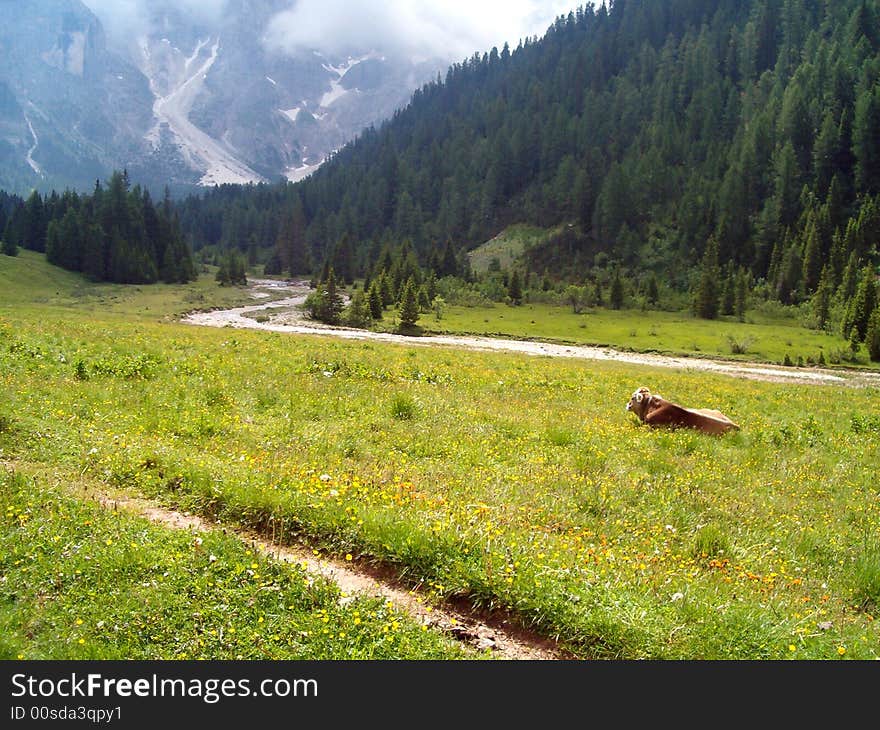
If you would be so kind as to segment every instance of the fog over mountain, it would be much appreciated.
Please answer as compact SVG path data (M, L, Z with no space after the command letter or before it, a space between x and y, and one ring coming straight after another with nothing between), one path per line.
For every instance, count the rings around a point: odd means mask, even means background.
M480 3L343 0L30 0L16 5L16 14L0 30L0 46L10 62L0 68L0 188L15 191L69 187L85 189L114 169L125 167L132 178L154 188L184 189L197 185L301 179L367 126L379 123L407 104L413 91L456 60L542 32L565 7L562 3L519 0Z
M505 42L513 46L526 36L542 35L555 18L573 7L569 0L487 0L480 2L469 0L422 1L394 0L379 2L372 0L299 0L288 9L275 16L267 29L266 40L272 47L288 50L311 48L333 52L373 45L414 55L445 57L451 60L460 60L474 53L487 51L493 46L502 47Z

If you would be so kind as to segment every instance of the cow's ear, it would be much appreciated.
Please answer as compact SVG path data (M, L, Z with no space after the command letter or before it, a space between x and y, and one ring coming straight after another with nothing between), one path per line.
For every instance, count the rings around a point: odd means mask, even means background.
M642 403L640 402L642 402L644 398L644 394L640 392L639 391L636 395L636 402Z

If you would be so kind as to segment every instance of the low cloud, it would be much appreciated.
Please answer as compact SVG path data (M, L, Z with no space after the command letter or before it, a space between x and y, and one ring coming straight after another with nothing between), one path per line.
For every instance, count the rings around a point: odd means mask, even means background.
M109 34L116 38L127 39L148 31L151 26L151 18L155 17L165 10L173 10L190 17L197 22L214 25L222 19L226 11L229 0L83 0L84 4L92 10L99 18Z
M541 36L557 16L573 8L568 2L553 0L391 0L380 2L373 0L298 0L291 8L276 15L269 24L264 39L268 47L288 53L310 48L334 53L371 48L459 60L508 42L513 49L521 39L536 35Z
M458 61L508 42L513 49L522 38L542 35L557 16L573 9L572 0L291 0L289 8L275 15L264 30L263 41L269 49L292 54L302 50L316 50L334 53L372 49ZM249 5L229 0L82 0L100 18L111 37L125 41L152 30L152 19L160 16L164 10L173 10L201 25L218 26L234 8Z

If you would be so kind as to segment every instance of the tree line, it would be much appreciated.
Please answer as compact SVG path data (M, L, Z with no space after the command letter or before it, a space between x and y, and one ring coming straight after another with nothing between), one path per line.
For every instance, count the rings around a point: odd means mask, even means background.
M49 262L69 270L81 272L93 280L132 284L162 282L181 283L193 280L197 276L191 250L182 235L176 210L168 194L158 205L154 204L148 191L137 185L131 186L125 171L114 172L105 187L99 180L90 196L69 190L60 195L54 191L42 197L36 190L25 200L5 194L0 198L0 230L2 234L1 250L8 255L15 255L19 247L45 253Z

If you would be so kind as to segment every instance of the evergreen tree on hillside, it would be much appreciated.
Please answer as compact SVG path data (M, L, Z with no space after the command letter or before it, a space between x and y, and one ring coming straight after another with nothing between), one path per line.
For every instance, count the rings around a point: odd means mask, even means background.
M865 343L869 356L870 360L880 362L880 306L876 306L869 321L866 334Z
M48 224L42 199L38 191L33 191L24 205L23 228L23 246L34 251L41 252L45 251L46 236Z
M648 304L654 306L658 304L660 296L658 283L656 275L652 272L648 279L645 296Z
M804 294L808 295L815 291L822 273L823 261L822 244L817 222L814 215L810 214L806 224L802 271L802 283Z
M392 288L391 280L384 268L380 273L379 280L379 290L381 297L383 307L391 306L395 300Z
M297 196L294 201L290 212L281 223L276 243L276 256L279 264L277 274L287 270L291 276L301 275L309 273L312 267L306 237L306 220L301 199Z
M244 258L238 250L229 250L224 253L221 259L218 270L215 275L215 279L221 286L232 285L247 286L246 262Z
M326 277L318 284L315 290L306 298L305 307L312 318L327 324L335 325L339 324L344 305L342 296L338 289L335 272L332 266L328 268Z
M378 281L374 280L371 284L368 293L368 303L371 315L374 320L380 320L383 316L383 306L382 295L380 289L380 285Z
M18 255L18 245L11 235L8 239L4 236L0 244L0 253L13 257Z
M413 328L416 324L419 318L419 310L416 298L416 285L414 279L409 279L404 286L403 289L399 306L400 328L405 329Z
M860 94L856 102L853 129L853 152L856 159L855 176L857 190L868 195L880 193L880 81L875 78L873 86Z
M749 276L746 270L741 268L736 277L734 303L734 313L740 322L744 322L748 302L749 288Z
M716 238L710 238L703 256L699 280L693 298L693 311L696 316L705 319L716 319L719 312L719 287L718 244Z
M831 309L834 288L829 266L824 266L817 288L811 300L812 307L816 325L820 329L824 329L828 321Z
M727 274L724 279L721 291L720 304L720 313L724 315L730 315L734 314L735 307L736 285L736 281L733 267L729 265Z
M518 270L515 269L510 279L508 286L508 295L513 305L517 306L522 303L523 295L522 286ZM429 301L434 298L430 296Z
M367 328L373 321L372 314L366 297L362 289L358 289L354 294L349 305L345 311L345 323L349 326L357 328Z
M624 290L619 267L615 267L611 282L609 296L609 303L612 309L618 310L622 308L624 301Z
M843 332L849 333L851 338L855 336L859 342L864 342L867 335L869 321L878 305L876 274L870 267L864 267L855 295L849 302L843 322Z

